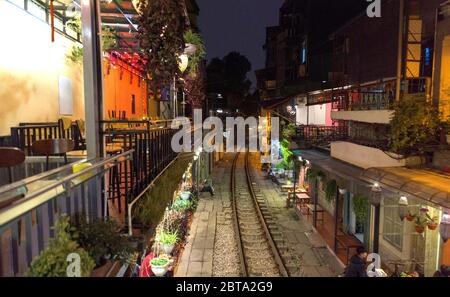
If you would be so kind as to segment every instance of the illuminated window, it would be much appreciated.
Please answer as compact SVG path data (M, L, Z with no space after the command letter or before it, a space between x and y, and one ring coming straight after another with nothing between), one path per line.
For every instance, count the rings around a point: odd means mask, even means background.
M398 203L393 199L384 199L384 218L383 235L383 239L385 240L400 250L402 250L403 244L403 230L404 222L401 221L398 212Z

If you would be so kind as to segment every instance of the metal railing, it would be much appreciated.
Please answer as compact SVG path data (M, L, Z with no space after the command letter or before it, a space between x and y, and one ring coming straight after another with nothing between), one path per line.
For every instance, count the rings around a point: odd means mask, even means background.
M342 141L348 139L348 128L345 124L340 126L301 126L297 127L297 132L296 139L302 144L309 146L325 146L329 145L332 141Z
M33 258L37 256L47 245L50 238L54 236L53 226L56 219L63 214L84 216L89 220L106 216L108 207L108 196L105 190L108 186L108 177L117 166L132 159L133 151L129 151L106 159L83 161L87 164L87 168L73 174L73 164L58 168L16 183L5 186L0 188L0 237L2 241L0 247L0 276L12 276L23 275L26 271Z

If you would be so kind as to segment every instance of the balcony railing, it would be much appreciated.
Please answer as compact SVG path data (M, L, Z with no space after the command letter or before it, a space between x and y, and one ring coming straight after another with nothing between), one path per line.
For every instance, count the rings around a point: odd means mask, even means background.
M345 126L301 126L297 127L297 133L296 138L302 145L311 146L328 146L331 142L336 141L342 141L348 139L348 127L344 125Z
M0 237L2 241L0 248L0 276L16 276L24 274L32 260L46 247L48 242L54 235L52 227L57 217L62 214L83 216L89 219L107 216L108 202L111 198L111 190L105 190L111 187L115 180L110 178L118 167L132 160L133 150L105 159L84 161L86 168L74 174L73 164L58 168L0 188Z

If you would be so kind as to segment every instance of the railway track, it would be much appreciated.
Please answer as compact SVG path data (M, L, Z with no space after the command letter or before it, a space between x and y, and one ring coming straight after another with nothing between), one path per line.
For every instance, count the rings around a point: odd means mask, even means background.
M287 277L289 274L272 234L270 229L274 226L267 213L267 208L262 197L252 181L249 165L248 152L244 154L237 153L233 161L231 175L231 188L232 204L234 215L234 225L241 265L241 271L244 276L257 276L272 277L276 276Z

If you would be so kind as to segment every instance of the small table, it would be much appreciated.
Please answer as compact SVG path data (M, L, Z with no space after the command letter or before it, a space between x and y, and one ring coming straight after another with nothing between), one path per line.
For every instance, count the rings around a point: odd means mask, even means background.
M347 262L349 261L349 257L350 249L356 249L362 246L362 243L357 240L354 236L343 233L340 234L336 236L337 243L340 245L345 249L346 249Z
M300 207L300 209L304 208L305 207L309 204L311 199L307 193L297 193L295 198L296 202Z

